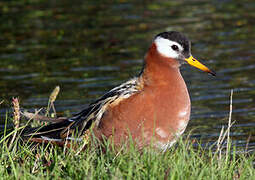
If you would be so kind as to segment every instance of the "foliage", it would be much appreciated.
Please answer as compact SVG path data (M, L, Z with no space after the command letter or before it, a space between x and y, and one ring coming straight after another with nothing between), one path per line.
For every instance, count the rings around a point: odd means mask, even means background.
M143 150L138 150L131 142L128 148L124 145L122 148L116 149L107 142L100 146L93 144L87 147L84 151L80 151L76 148L67 149L65 148L60 148L50 144L42 146L38 146L30 143L23 142L17 138L12 147L9 147L6 139L2 138L0 142L0 173L4 179L33 179L37 178L56 179L108 179L196 179L255 179L254 156L247 153L239 154L235 147L228 153L220 153L215 150L213 146L206 148L197 143L195 147L188 137L186 140L180 139L178 144L165 152L161 152L157 151L151 147L144 148Z

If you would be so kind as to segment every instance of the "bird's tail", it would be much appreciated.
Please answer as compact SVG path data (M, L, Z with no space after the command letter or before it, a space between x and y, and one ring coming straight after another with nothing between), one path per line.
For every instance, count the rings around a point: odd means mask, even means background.
M39 127L31 128L24 130L22 134L22 139L26 140L27 141L41 143L50 143L62 146L66 143L65 142L68 138L69 134L70 134L74 131L69 129L72 124L73 123L67 120L69 119L63 119L62 121L53 123Z
M12 137L18 135L17 138L21 138L23 140L27 142L46 143L50 143L55 144L60 146L69 145L73 142L83 141L85 137L80 135L85 135L90 132L88 130L92 124L93 118L88 118L92 111L88 108L75 115L70 118L64 117L51 118L41 115L37 113L33 113L23 112L19 111L20 115L19 117L24 117L31 120L32 119L36 121L42 122L46 122L47 125L41 125L37 127L33 127L26 125L22 127L17 127L14 123L9 125L0 125L0 140L7 137ZM20 133L14 133L18 131Z
M48 123L47 125L43 125L36 127L27 126L19 127L17 130L13 124L1 125L0 126L0 142L4 137L5 139L12 138L15 133L14 134L14 130L19 132L17 137L15 138L20 138L25 141L40 143L50 143L62 146L62 144L63 146L68 138L68 136L74 129L71 130L70 127L74 122L68 120L68 118L50 118L43 116L39 115L35 115L33 119L35 119L41 121L47 121ZM33 114L31 113L24 116L28 117Z

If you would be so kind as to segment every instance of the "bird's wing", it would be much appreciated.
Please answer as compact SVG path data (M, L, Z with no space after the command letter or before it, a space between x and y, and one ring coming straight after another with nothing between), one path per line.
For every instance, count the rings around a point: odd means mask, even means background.
M66 139L70 133L75 131L75 135L79 136L85 133L91 126L93 124L97 127L103 115L107 109L110 104L116 104L124 99L125 99L140 91L142 88L142 84L140 81L139 77L136 77L114 88L92 103L85 109L71 117L61 121L41 127L28 130L24 132L23 136L28 137L41 138L48 142L51 140L57 142L61 140Z
M124 99L128 98L141 90L141 83L138 77L136 77L114 88L105 94L100 98L94 102L89 105L89 107L72 117L67 120L76 122L72 125L71 129L72 128L79 127L80 131L79 129L80 135L90 127L92 123L95 123L95 126L98 126L103 115L107 109L110 104L116 104L123 100Z

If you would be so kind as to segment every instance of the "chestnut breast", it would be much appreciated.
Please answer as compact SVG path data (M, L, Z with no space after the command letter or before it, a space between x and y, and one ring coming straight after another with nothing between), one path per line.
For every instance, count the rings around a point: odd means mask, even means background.
M113 106L110 105L101 120L99 125L96 130L98 134L102 134L107 137L110 137L114 134L115 143L118 143L130 135L137 141L142 141L148 144L153 136L155 136L157 141L164 144L169 142L184 131L188 122L190 114L190 98L184 81L179 71L167 75L171 75L167 80L160 83L145 84L143 89L139 93L135 94L128 98L121 101Z

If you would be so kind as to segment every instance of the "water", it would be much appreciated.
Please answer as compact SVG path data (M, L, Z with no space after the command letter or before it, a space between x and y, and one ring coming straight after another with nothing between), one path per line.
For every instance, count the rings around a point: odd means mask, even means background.
M188 66L182 66L182 73L189 88L192 101L192 115L187 131L193 129L192 133L193 137L199 137L205 142L214 141L218 136L222 126L226 126L228 122L230 90L234 89L232 119L235 123L231 130L232 139L238 146L245 147L248 138L252 150L255 146L255 52L254 48L255 42L255 2L251 0L235 1L228 0L222 1L217 0L167 1L161 0L153 2L147 1L128 1L124 0L116 1L70 1L66 0L45 2L41 0L36 1L4 1L0 3L2 13L0 31L0 98L6 101L0 105L1 122L3 122L5 114L10 108L10 100L14 95L19 97L23 108L30 109L45 107L48 101L48 96L55 86L60 85L61 91L55 105L59 115L74 113L80 110L93 100L108 90L138 73L142 65L142 59L155 34L168 30L174 30L184 32L192 41L192 52L195 57L217 72L217 77L213 77Z

